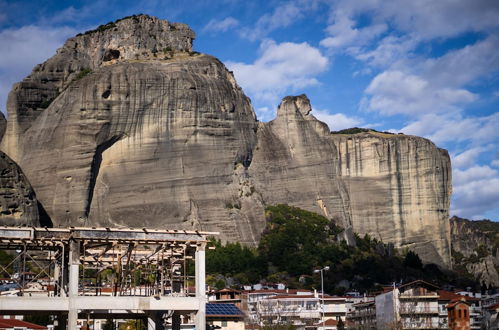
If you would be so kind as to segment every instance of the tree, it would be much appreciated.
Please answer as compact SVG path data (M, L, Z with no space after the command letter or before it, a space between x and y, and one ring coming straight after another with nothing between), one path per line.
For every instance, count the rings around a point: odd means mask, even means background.
M46 314L32 314L28 315L25 315L23 319L24 319L24 321L43 326L47 326L50 322L51 324L51 319L50 315Z
M106 319L106 321L102 326L102 330L114 330L116 329L115 324L113 319Z
M208 250L206 254L206 270L208 274L221 274L225 276L234 276L237 274L245 273L248 281L257 281L262 273L261 267L262 263L258 259L257 251L246 246L243 246L239 243L227 243L224 245L218 240L211 238L209 243L216 248L213 250Z
M249 323L262 327L262 329L271 330L293 330L297 328L292 322L293 316L296 315L298 308L292 305L284 306L277 300L264 298L259 300L251 307L253 310L252 317L249 321Z
M408 251L408 252L405 257L403 263L405 267L409 267L415 269L422 270L423 268L423 264L420 258L416 253L412 251Z
M258 250L262 258L272 265L276 266L280 271L284 271L293 276L298 276L304 274L311 274L314 267L320 266L323 262L329 258L334 257L330 248L330 244L336 240L336 235L341 232L340 228L334 225L332 221L318 214L283 204L267 207L266 211L267 225L262 235Z
M133 319L129 320L124 323L120 324L119 329L120 330L146 330L147 328L147 324L141 319Z

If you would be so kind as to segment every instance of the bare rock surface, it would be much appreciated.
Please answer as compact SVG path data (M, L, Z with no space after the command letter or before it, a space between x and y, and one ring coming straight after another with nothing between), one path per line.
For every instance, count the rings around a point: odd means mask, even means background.
M371 131L350 135L335 134L331 136L337 148L341 177L349 192L352 222L354 231L360 234L368 233L384 241L393 243L398 247L408 248L417 252L424 261L431 261L441 264L450 264L450 236L448 220L451 190L451 164L447 151L436 147L431 141L419 137L390 134Z
M0 224L15 226L23 225L34 226L39 225L39 220L38 203L34 192L29 182L17 164L13 161L4 153L0 151Z
M489 220L483 220L473 221L454 216L450 220L451 235L453 264L455 268L463 267L474 276L480 283L484 283L488 286L496 287L499 286L499 224L493 222Z
M412 136L389 134L371 131L354 134L331 134L326 125L313 117L309 101L305 95L284 98L278 110L277 119L261 126L258 132L258 142L250 172L259 180L258 188L267 203L287 203L317 212L337 220L339 224L362 235L367 233L387 243L394 243L396 247L408 248L418 252L422 259L443 265L450 263L450 236L448 218L451 188L451 172L450 161L447 151L438 148L429 140Z
M447 153L429 141L418 137L367 132L349 135L331 134L327 126L312 116L310 102L305 95L285 97L273 122L258 123L250 102L236 83L232 74L216 58L192 52L194 34L187 26L142 15L127 18L68 40L55 56L35 68L32 74L15 86L9 96L7 132L1 146L23 169L55 225L143 227L214 230L221 232L222 239L256 244L265 225L264 208L268 204L286 203L323 214L347 228L347 232L369 233L387 243L416 250L424 260L444 264L450 264L448 214L450 189L450 162Z
M172 23L145 15L133 16L103 25L96 29L76 36L67 40L54 56L45 62L36 66L28 77L14 86L8 97L7 106L9 117L7 133L2 142L2 149L6 152L16 161L23 146L18 142L20 138L42 112L63 92L86 75L104 65L111 65L117 62L159 58L170 58L177 52L192 52L192 41L195 37L194 33L187 25L180 23Z

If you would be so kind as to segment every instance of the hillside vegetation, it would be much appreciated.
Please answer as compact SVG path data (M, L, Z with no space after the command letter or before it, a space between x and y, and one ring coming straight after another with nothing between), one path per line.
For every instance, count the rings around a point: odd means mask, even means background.
M281 282L292 288L320 289L320 276L313 273L314 269L330 266L330 270L324 273L325 292L340 294L350 290L357 290L361 292L381 290L381 285L422 279L440 286L449 284L461 287L478 286L469 276L439 269L435 264L423 265L418 255L410 251L400 251L367 235L363 237L355 234L355 246L349 246L345 241L340 239L343 229L337 226L330 220L318 214L287 205L268 206L266 212L267 226L263 233L258 247L254 249L243 246L238 243L228 243L224 245L219 241L212 239L212 243L217 249L207 251L207 262L208 284L220 288L226 285L233 286L262 282L276 283Z

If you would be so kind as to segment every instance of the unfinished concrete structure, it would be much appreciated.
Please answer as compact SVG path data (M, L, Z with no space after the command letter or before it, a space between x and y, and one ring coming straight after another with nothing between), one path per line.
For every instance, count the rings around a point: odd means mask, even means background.
M168 327L180 329L181 315L194 315L196 329L205 330L205 251L208 235L217 235L210 232L138 229L96 228L52 228L0 227L0 249L16 251L15 259L8 265L0 266L0 271L18 281L13 295L1 295L0 300L0 314L6 315L43 313L57 315L57 328L62 329L76 329L78 319L127 319L140 318L148 321L149 328L161 329ZM190 292L189 287L195 285L195 292Z

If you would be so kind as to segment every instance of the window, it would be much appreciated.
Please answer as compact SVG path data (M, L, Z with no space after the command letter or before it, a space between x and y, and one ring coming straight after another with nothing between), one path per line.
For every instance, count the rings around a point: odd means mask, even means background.
M462 318L462 312L460 308L458 311L458 317L461 318Z
M467 318L467 310L462 311L464 312L464 318Z
M221 321L221 326L223 327L227 327L227 321Z

